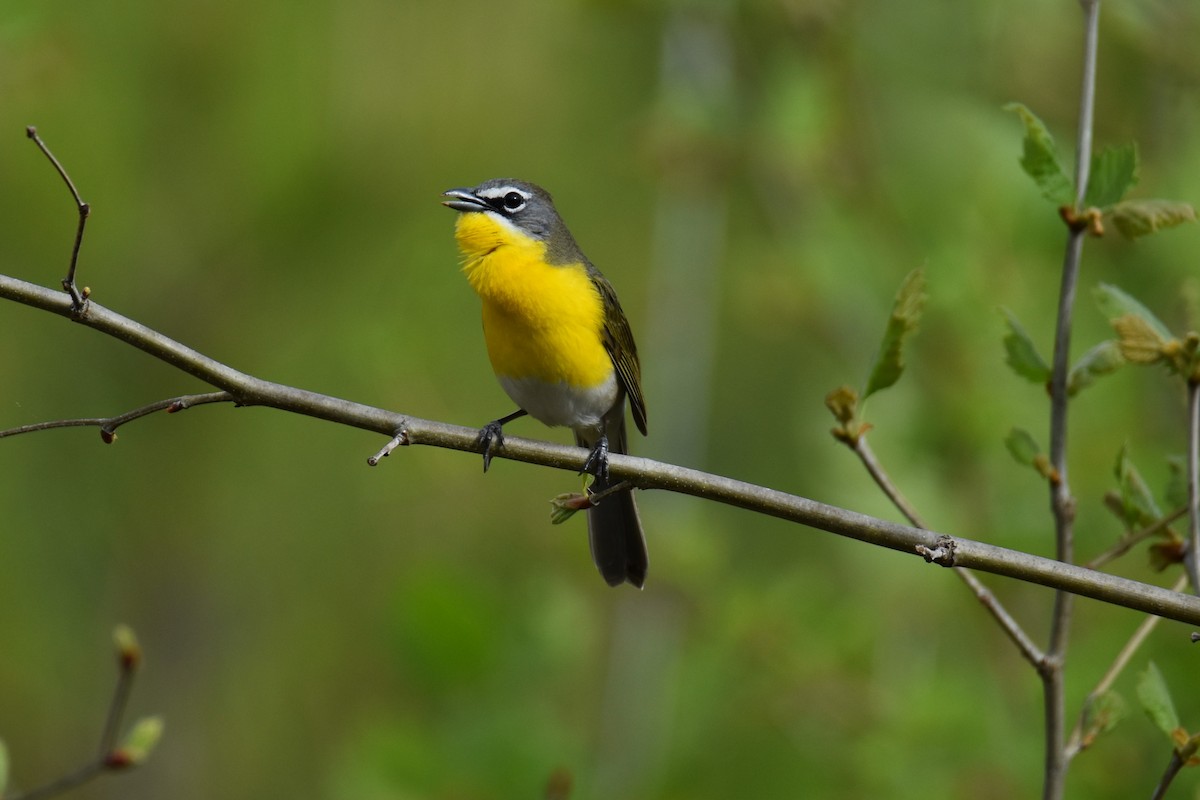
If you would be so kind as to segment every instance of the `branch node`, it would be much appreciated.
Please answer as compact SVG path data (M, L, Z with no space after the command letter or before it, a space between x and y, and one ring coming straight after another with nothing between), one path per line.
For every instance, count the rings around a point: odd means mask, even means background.
M942 534L937 541L937 545L933 548L929 548L924 545L917 545L914 550L925 559L927 563L935 563L944 567L956 567L955 556L957 545L953 537Z

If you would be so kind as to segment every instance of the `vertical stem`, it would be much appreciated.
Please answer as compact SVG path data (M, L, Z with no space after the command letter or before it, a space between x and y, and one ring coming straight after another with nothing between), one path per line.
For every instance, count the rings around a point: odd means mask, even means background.
M1189 546L1185 565L1194 591L1200 594L1200 538L1200 461L1200 381L1188 379L1188 429L1189 433L1188 456L1188 486Z
M1056 534L1056 558L1071 564L1074 558L1073 533L1075 502L1070 490L1067 467L1068 415L1068 381L1072 316L1085 230L1071 230L1068 235L1059 300L1051 381L1050 458L1055 477L1050 486L1050 499ZM1049 646L1040 672L1043 682L1045 722L1045 769L1043 800L1058 800L1063 794L1067 764L1064 736L1065 704L1063 671L1071 618L1072 600L1070 595L1060 591L1055 594ZM1076 150L1076 207L1081 206L1086 193L1091 154L1098 30L1099 0L1079 0L1085 15L1084 60Z
M1092 136L1094 113L1096 66L1097 62L1098 25L1100 0L1079 0L1085 15L1085 45L1079 123L1076 146L1076 206L1082 207L1088 184L1092 146Z

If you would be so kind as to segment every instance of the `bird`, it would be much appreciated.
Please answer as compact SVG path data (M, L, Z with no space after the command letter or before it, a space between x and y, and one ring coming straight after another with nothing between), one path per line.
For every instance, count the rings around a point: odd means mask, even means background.
M611 284L584 254L555 208L551 195L537 184L515 179L491 179L471 188L447 189L443 205L458 212L454 234L463 258L462 271L480 299L485 344L495 376L518 410L485 424L477 438L487 472L494 451L503 446L503 425L527 414L547 426L571 428L577 445L590 450L583 471L594 476L589 490L594 497L613 487L608 471L608 453L627 453L626 404L639 431L646 436L646 406L636 345L626 316ZM627 582L642 589L648 566L645 538L632 490L620 490L596 500L587 513L591 556L602 577L612 587Z

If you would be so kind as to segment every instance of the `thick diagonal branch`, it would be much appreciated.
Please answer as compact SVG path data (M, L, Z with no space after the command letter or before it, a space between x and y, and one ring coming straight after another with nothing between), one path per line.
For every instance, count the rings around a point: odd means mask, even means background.
M941 546L952 555L938 562L1007 576L1200 626L1200 598L1005 548L886 521L791 494L708 473L633 456L611 454L609 471L616 480L628 480L637 488L666 490L720 502L907 553L918 554L918 548L934 549ZM71 312L71 299L62 293L0 274L0 297L46 310L115 337L228 393L240 404L270 407L392 436L402 430L404 445L426 445L478 453L477 429L421 419L256 378L214 360L154 330L90 301L82 313ZM508 436L497 457L579 472L588 455L582 448Z

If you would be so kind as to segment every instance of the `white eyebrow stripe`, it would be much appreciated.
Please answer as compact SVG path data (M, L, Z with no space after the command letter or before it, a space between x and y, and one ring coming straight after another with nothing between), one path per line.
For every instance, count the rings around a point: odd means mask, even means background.
M499 187L490 187L476 193L480 198L495 199L501 198L510 193L516 193L521 196L524 200L528 201L532 194L514 186L501 186Z

